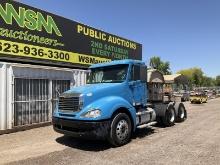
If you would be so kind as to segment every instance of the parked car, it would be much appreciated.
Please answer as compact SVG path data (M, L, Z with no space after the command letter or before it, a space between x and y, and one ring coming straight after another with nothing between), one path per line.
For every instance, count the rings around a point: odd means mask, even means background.
M190 102L193 103L201 103L199 104L203 103L206 103L208 99L208 96L203 92L194 92L196 93L191 93L190 96Z
M177 92L173 92L173 95L179 95L181 97L181 101L184 102L185 101L189 101L190 97L190 92L186 90L181 90Z
M207 95L208 99L212 99L216 98L216 91L214 90L205 90L205 94Z
M190 92L186 90L181 90L180 93L182 96L182 101L189 101L190 97Z

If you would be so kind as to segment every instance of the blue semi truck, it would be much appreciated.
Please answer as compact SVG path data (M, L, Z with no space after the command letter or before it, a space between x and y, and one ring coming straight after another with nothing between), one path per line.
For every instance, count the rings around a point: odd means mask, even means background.
M177 122L183 122L187 117L187 112L183 103L169 100L167 101L162 100L160 101L149 100L148 95L147 72L147 67L144 62L136 60L126 60L121 60L92 65L89 69L89 74L86 86L75 87L65 92L59 96L59 100L53 115L52 121L54 130L65 135L82 138L103 139L108 140L113 146L120 146L129 142L131 138L132 133L134 133L137 128L146 127L154 124L159 123L165 126L173 126Z

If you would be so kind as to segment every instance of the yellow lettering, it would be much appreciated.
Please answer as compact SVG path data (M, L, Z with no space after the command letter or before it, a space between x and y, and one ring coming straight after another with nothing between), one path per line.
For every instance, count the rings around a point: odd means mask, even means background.
M102 33L102 40L105 41L106 41L106 34L104 33Z
M89 33L90 37L94 38L95 37L95 33L93 29L89 29Z
M81 25L77 25L77 33L79 33L83 31L83 27Z

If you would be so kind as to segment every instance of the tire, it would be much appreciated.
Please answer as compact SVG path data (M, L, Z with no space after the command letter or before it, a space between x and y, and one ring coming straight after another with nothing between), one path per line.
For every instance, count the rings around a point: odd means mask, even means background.
M178 113L176 118L178 119L175 119L179 122L182 122L186 120L187 118L187 112L183 104L180 104L178 108Z
M163 125L167 127L173 126L175 123L176 117L175 113L175 109L174 109L173 105L170 105L167 109L164 116L162 117Z
M111 123L110 133L108 139L108 140L112 145L117 147L120 146L127 144L130 141L131 137L131 132L132 128L131 121L128 115L124 113L118 113L113 119Z

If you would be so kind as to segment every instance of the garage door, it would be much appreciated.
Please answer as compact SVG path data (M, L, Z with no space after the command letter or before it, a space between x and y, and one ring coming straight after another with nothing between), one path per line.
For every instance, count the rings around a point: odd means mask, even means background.
M15 78L14 99L14 126L20 126L29 124L38 123L49 121L49 80L45 79L27 79Z

